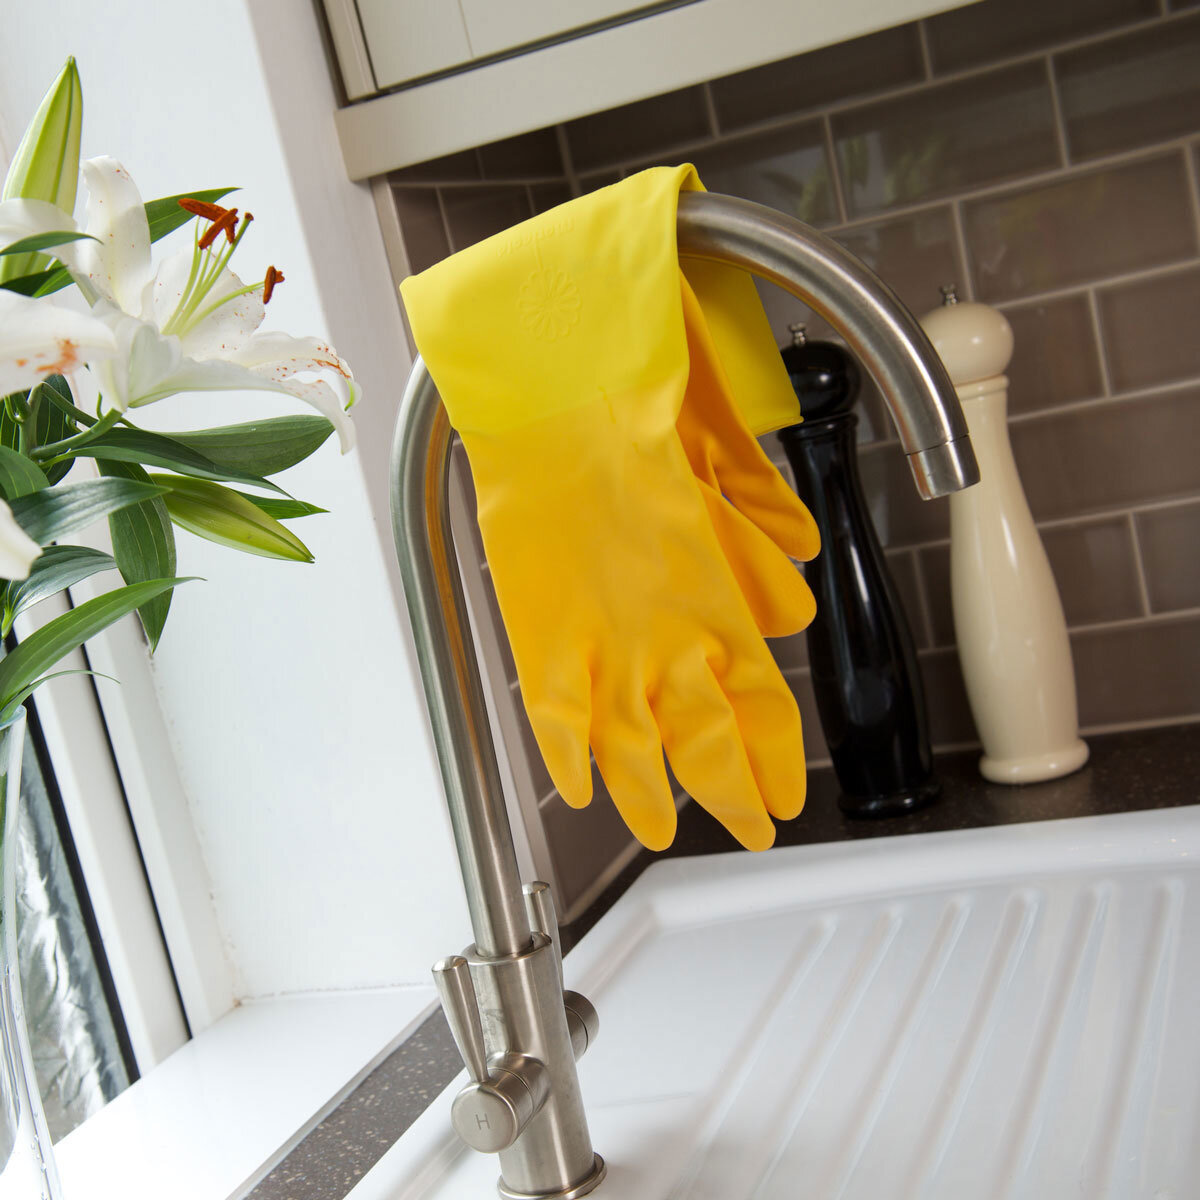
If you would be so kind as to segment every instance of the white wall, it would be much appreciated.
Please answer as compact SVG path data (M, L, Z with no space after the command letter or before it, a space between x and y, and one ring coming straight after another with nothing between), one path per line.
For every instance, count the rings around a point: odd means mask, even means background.
M277 563L221 550L180 531L180 572L207 578L180 589L155 664L155 681L212 890L212 903L238 996L427 981L429 962L469 940L469 928L386 525L383 470L396 401L409 364L370 193L344 179L333 129L334 97L310 0L103 0L0 0L0 131L10 150L42 93L69 53L78 58L85 98L84 154L111 153L125 163L146 197L232 182L245 188L237 202L258 218L239 254L245 278L275 262L288 277L270 305L267 327L328 336L353 366L365 389L357 423L362 451L342 459L331 442L284 481L290 491L331 511L296 526L317 557L316 566ZM214 424L297 409L280 396L215 394L170 402L137 414L150 426Z

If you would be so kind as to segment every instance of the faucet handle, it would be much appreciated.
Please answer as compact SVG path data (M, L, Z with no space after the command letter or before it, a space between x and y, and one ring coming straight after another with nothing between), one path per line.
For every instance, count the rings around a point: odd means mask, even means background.
M453 955L438 961L431 970L452 1035L473 1083L483 1083L489 1079L488 1060L476 998L467 959L460 955Z
M546 935L552 942L557 963L560 987L563 979L561 943L555 903L550 885L542 881L536 881L524 886L523 890L526 910L531 928Z

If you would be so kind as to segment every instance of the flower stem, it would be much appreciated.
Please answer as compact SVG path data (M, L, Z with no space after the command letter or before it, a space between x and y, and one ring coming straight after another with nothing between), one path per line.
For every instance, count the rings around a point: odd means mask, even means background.
M53 458L69 457L73 452L105 433L122 419L122 413L114 408L103 414L90 428L69 438L37 448L32 455L35 461L41 462Z

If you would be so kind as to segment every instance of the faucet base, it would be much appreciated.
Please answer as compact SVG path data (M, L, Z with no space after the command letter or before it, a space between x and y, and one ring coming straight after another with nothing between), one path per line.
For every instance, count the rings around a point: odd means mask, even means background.
M592 1172L581 1182L566 1189L548 1193L544 1192L532 1193L515 1191L507 1186L502 1179L498 1181L497 1188L499 1195L506 1200L576 1200L591 1193L603 1180L607 1173L607 1167L603 1159L599 1154L595 1154Z

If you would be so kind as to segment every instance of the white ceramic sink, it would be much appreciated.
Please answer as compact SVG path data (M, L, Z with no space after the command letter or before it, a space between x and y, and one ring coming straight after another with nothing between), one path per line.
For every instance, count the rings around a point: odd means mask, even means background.
M1190 1200L1200 1192L1200 809L1191 808L660 862L650 869L566 959L567 984L587 993L600 1011L601 1036L579 1066L595 1147L609 1162L609 1177L593 1195L603 1200ZM461 1149L450 1131L448 1106L462 1079L452 1085L351 1194L354 1200L491 1200L498 1171L495 1158Z

